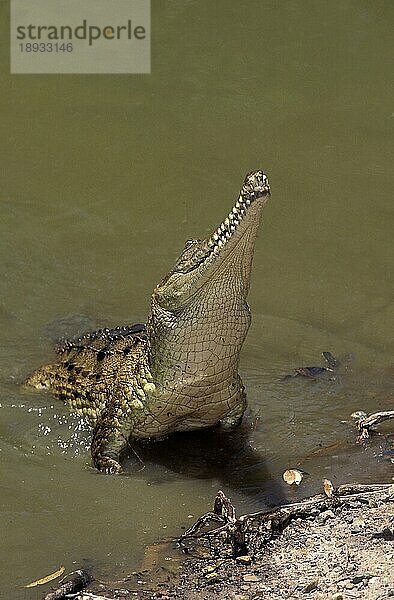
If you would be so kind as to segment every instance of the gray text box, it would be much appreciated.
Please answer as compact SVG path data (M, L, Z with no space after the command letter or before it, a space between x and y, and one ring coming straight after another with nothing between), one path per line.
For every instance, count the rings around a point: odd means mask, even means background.
M11 73L150 73L150 0L11 0Z

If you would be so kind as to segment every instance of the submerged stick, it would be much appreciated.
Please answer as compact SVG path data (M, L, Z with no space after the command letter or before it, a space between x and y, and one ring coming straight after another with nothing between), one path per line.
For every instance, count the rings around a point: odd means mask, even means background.
M43 585L59 577L64 573L65 569L65 568L62 564L59 569L56 571L42 578L36 580L24 586L26 588L30 588L38 586Z
M358 426L360 434L358 440L359 441L363 441L369 437L369 428L380 423L389 419L394 418L394 410L388 411L377 412L370 415L365 418L359 420Z

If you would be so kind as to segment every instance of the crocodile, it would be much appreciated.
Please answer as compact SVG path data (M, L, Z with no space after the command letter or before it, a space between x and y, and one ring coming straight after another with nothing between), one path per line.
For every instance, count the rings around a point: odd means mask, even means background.
M238 371L240 351L251 322L250 310L246 300L249 288L254 246L262 211L270 195L268 179L262 170L256 170L246 176L234 207L217 229L205 240L189 240L172 268L152 292L150 313L147 323L99 330L58 344L58 361L35 370L27 379L26 384L39 389L49 389L93 426L91 453L94 466L101 471L114 474L122 472L121 460L132 439L161 438L173 432L220 426L231 429L241 422L246 406L246 393Z

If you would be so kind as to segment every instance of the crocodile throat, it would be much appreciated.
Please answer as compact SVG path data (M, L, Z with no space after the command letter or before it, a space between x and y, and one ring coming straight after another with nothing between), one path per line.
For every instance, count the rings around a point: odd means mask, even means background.
M231 397L230 389L237 377L239 353L250 324L250 313L246 298L249 288L254 245L262 210L270 194L270 189L266 175L260 170L247 175L237 200L231 212L206 240L189 240L180 257L168 274L154 290L151 303L151 315L148 322L149 355L152 377L171 394L185 393L188 397L195 395L194 387L199 386L200 404L209 401L207 396L214 382L223 397ZM201 388L206 388L206 395L201 394Z

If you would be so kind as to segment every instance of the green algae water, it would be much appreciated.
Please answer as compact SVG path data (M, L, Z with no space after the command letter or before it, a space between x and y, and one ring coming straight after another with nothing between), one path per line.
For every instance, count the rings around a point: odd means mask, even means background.
M393 125L391 54L394 7L389 1L299 2L177 0L173 2L152 2L152 71L151 75L9 75L8 43L8 4L0 2L2 40L0 115L1 212L0 399L1 520L0 575L2 594L10 600L41 599L42 591L20 587L65 565L68 572L86 563L121 576L139 566L146 546L164 537L175 536L196 517L210 509L217 489L224 489L241 513L317 491L326 476L335 483L391 481L392 465L382 456L390 427L363 448L355 444L356 432L350 413L392 409L393 309L390 286L392 255ZM126 476L103 476L90 467L90 430L50 395L24 390L18 385L32 369L51 359L54 340L98 327L145 321L152 289L173 263L188 238L207 236L231 208L246 172L259 168L268 172L272 193L256 245L249 302L254 320L242 352L241 372L248 394L250 413L244 428L224 438L211 432L181 435L156 446L140 445L125 463ZM322 350L354 357L329 380L282 379L296 367L323 364ZM297 491L282 483L282 471L297 466L310 474Z

